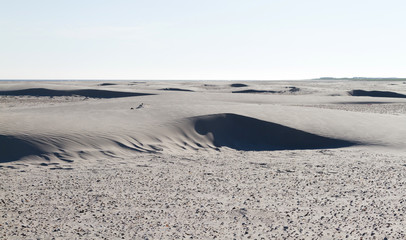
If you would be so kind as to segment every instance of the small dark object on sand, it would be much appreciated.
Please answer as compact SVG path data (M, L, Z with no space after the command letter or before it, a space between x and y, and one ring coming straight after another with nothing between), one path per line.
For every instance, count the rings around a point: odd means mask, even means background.
M144 108L143 107L143 103L141 103L136 109Z

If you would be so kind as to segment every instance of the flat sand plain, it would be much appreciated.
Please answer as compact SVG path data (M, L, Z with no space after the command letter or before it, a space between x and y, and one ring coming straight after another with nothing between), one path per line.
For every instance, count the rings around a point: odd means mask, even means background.
M0 81L0 238L7 239L276 239L406 239L406 82L399 81L108 81Z

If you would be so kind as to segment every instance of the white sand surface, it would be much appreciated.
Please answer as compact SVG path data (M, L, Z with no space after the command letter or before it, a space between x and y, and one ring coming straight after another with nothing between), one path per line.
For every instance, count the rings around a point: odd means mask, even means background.
M242 82L220 81L121 81L99 82L93 81L0 82L0 238L9 239L35 238L132 239L340 239L406 239L406 184L406 97L406 86L405 82L373 81L336 81ZM351 90L364 90L371 96L351 96ZM386 92L398 93L397 97L385 97Z

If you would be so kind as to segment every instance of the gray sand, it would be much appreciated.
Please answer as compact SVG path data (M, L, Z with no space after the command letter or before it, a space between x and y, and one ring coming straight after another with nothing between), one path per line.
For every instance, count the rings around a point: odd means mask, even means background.
M116 91L131 91L155 95L105 99L70 96L49 97L43 96L0 96L0 134L3 138L2 159L0 170L0 239L234 239L400 239L406 239L406 156L404 152L406 145L406 99L349 96L347 92L353 89L378 90L406 93L406 86L383 82L246 82L245 88L281 92L276 94L268 93L234 93L230 82L150 82L131 85L127 82L119 82L115 85L98 86L100 82L50 82L46 83L28 83L34 87L45 87L51 89L101 88ZM294 145L275 141L286 138L286 128L326 138L355 143L350 146L325 146L307 135L295 139ZM216 118L214 125L205 126L210 133L202 132L193 120L197 117L231 113L247 117L226 125ZM258 143L249 133L253 131L270 131L272 129L283 134L271 139L262 136L261 140L267 149L257 149ZM25 84L7 83L0 84L0 90L9 91L28 88ZM299 141L313 141L310 149L293 149L299 146L310 146ZM195 92L159 90L165 88L189 89ZM282 91L292 86L298 87L300 91Z

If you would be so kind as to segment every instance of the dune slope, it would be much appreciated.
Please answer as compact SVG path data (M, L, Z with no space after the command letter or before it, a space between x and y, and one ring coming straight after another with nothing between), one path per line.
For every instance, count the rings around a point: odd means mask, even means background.
M346 147L357 144L353 142L324 137L270 122L264 121L258 119L235 114L226 113L224 114L218 114L195 117L193 119L195 130L199 134L204 135L211 133L213 136L213 143L216 147L220 147L224 146L238 150L260 151L281 150L304 149L316 149Z
M150 153L157 152L172 152L202 150L219 150L222 146L237 150L252 151L261 151L307 149L318 149L347 147L357 144L354 142L324 137L278 124L240 115L228 113L205 115L182 119L177 122L167 123L164 127L151 131L147 134L139 132L126 133L120 132L108 135L100 133L83 130L83 133L52 135L44 134L20 137L0 135L1 151L1 162L10 162L19 160L26 157L49 160L50 159L68 161L96 159L103 155L119 158L144 152Z
M17 137L2 135L0 135L0 163L10 162L15 161L27 156L39 156L45 153L40 147L28 141L26 141Z

